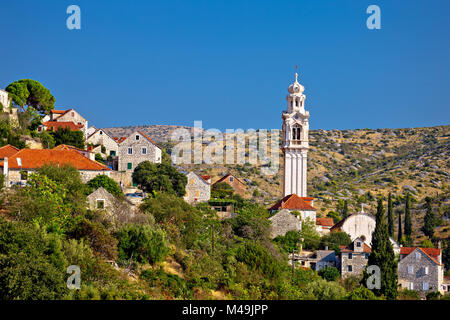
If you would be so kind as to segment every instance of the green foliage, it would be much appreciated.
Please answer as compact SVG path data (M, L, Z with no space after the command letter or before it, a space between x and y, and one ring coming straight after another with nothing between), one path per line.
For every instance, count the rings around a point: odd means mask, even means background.
M358 287L350 292L350 293L347 297L348 300L378 300L381 298L379 298L370 290L365 287Z
M183 279L176 275L165 273L160 267L159 269L153 270L148 269L141 272L140 278L146 280L151 287L161 287L165 289L168 295L176 298L189 299L193 298L191 289L188 283Z
M96 190L101 187L102 187L108 191L108 192L114 196L118 197L122 197L123 196L123 192L120 188L116 181L109 177L105 175L99 175L94 178L90 180L87 184L90 190L89 191L90 193Z
M42 144L44 148L49 149L53 149L55 146L55 138L54 140L52 133L51 135L48 131L44 131L40 133L35 134L37 135L35 136L40 139Z
M300 240L300 233L296 231L289 231L283 236L279 236L274 239L275 242L279 244L280 248L285 252L288 253L292 252L293 249L297 250L299 246Z
M152 264L162 261L166 257L170 250L164 232L160 229L155 229L148 225L133 225L129 224L124 226L117 232L116 236L118 240L119 260L133 260L142 263L148 262Z
M422 230L426 236L430 238L430 239L433 238L435 225L436 221L435 215L434 215L431 202L432 201L430 197L425 197L426 203L426 213L424 219L424 225L422 229Z
M85 146L85 142L83 132L78 130L73 131L68 128L59 128L55 131L51 131L50 133L55 141L55 145L57 146L63 144L69 145L78 148L83 149Z
M421 241L420 246L420 247L425 248L434 248L434 246L431 240L429 239L425 239Z
M398 231L397 240L399 244L403 244L402 240L403 236L402 227L402 215L401 211L398 211Z
M89 220L83 217L79 217L74 225L68 233L68 236L75 239L84 239L90 246L94 251L98 253L103 257L110 260L116 260L118 255L117 250L117 241L101 223Z
M26 145L24 141L22 141L20 136L21 132L16 130L12 128L10 123L6 120L0 120L0 146L3 146L9 144L16 147L20 149L22 149L26 147Z
M97 153L95 155L95 161L99 162L103 164L105 164L105 162L101 154Z
M60 239L54 235L48 235L41 229L19 222L8 222L0 217L0 299L4 300L21 299L26 300L37 299L41 300L46 299L59 299L68 292L65 286L65 269L68 265L63 253Z
M303 289L304 299L313 300L340 300L346 297L347 293L345 289L335 282L330 282L321 279L310 283Z
M278 278L282 272L282 268L280 263L264 248L260 245L252 242L246 241L245 243L239 246L236 252L236 257L237 261L243 262L252 270L260 272L265 276L271 278Z
M393 237L394 235L394 225L393 210L392 197L391 193L389 193L388 198L388 232L390 237Z
M337 268L329 266L326 266L326 267L319 270L318 274L324 279L328 281L335 281L340 278L340 273Z
M374 293L378 296L384 295L387 299L394 300L397 298L397 263L391 242L390 242L387 225L385 219L382 199L379 197L378 202L376 218L376 226L372 236L372 241L371 246L372 250L368 260L368 265L375 265L380 268L381 276L381 289L374 289ZM363 283L365 284L369 275L364 271Z
M234 233L241 237L249 239L268 239L270 232L270 221L266 218L268 218L268 212L263 206L256 204L245 202L238 210L237 216L229 221L233 229Z
M185 195L185 188L187 181L187 179L185 175L177 171L177 169L171 165L165 163L155 164L148 161L143 161L135 169L132 175L133 181L140 185L143 190L149 193L158 192L165 192L170 194L174 194L180 197Z
M406 289L404 289L398 291L398 300L421 300L420 295L418 291Z
M21 107L25 111L26 107L32 107L42 114L48 114L53 108L54 110L55 99L48 89L43 86L42 84L37 81L29 79L23 79L14 82L8 85L5 90L7 91L12 99L12 102L17 106Z
M330 211L327 213L327 217L332 218L334 223L337 224L335 223L339 222L342 218L338 212L332 211Z
M404 231L404 235L408 237L410 237L412 234L412 226L410 209L410 205L411 201L410 198L410 194L409 191L406 195L405 200L405 214Z
M220 183L215 183L211 188L211 198L221 199L225 199L230 198L232 197L234 193L234 189L228 184L225 182L218 182Z
M307 219L306 221L302 221L302 228L300 234L303 239L303 248L307 249L314 250L318 249L320 244L320 236L316 230L316 228L315 221L310 220L312 219Z
M345 232L341 231L339 232L332 232L328 234L323 236L320 241L320 247L323 248L327 245L329 249L336 251L336 253L340 253L340 246L346 246L350 244L351 243L351 239L349 235Z

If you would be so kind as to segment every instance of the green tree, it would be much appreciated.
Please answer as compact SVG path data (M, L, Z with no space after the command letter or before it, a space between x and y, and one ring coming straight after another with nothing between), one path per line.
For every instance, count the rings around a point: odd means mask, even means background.
M373 289L375 294L379 296L383 295L388 299L395 300L397 296L397 263L391 242L390 242L387 225L385 219L382 198L378 198L378 202L376 218L376 224L375 229L372 235L372 241L371 245L372 251L369 256L368 263L369 267L373 265L380 267L381 279L381 289ZM363 283L365 286L368 276L369 276L365 270L363 278Z
M305 221L302 221L301 238L303 238L303 248L308 249L313 249L313 250L318 248L320 244L320 236L316 230L316 227L315 222L310 219L306 219Z
M77 148L83 149L85 145L85 142L83 132L78 130L73 131L68 128L59 128L55 131L52 131L51 134L53 137L56 146L61 145L59 144L64 144L76 147Z
M426 197L425 199L426 203L426 213L424 219L424 225L422 229L425 235L431 239L433 238L435 225L435 218L432 207L431 201L432 201L430 197Z
M321 269L320 269L318 273L322 278L328 281L335 281L340 277L340 273L337 268L329 266L326 267Z
M355 289L351 291L351 292L347 297L348 300L379 300L379 298L370 290L364 287L359 287Z
M402 232L402 219L401 214L402 214L400 210L398 212L398 231L397 240L399 244L402 244L403 235Z
M412 236L412 226L410 208L410 195L409 191L406 195L405 200L405 216L404 229L404 233L407 238Z
M392 195L393 194L389 193L388 198L388 232L390 237L393 237L394 235L394 225L393 208L392 199Z
M15 299L26 300L37 300L60 299L69 291L66 289L65 270L68 264L63 253L60 239L55 235L50 235L38 227L20 222L8 222L4 218L0 218L0 300L11 300Z
M123 196L123 192L120 188L116 181L109 177L105 175L98 175L89 181L87 184L90 190L88 191L92 192L96 190L101 187L105 189L114 196L119 197Z
M341 246L346 246L350 244L351 243L351 239L349 235L345 232L333 232L331 233L323 236L320 241L320 247L322 248L327 247L332 250L335 250L338 254L340 247Z
M23 79L14 82L8 85L5 90L7 91L12 99L13 104L19 107L25 112L27 108L32 107L40 113L43 114L48 114L53 108L54 110L55 99L49 90L43 86L40 82L34 80L28 79Z
M346 290L337 283L335 282L329 282L325 280L321 279L310 283L303 289L304 298L310 300L339 300L344 299L347 294Z
M300 242L300 236L299 232L292 230L287 232L284 236L279 236L274 239L275 242L279 244L282 250L288 253L292 252L293 249L298 249L298 245Z
M330 211L327 213L327 217L332 218L334 223L337 224L335 223L339 222L342 218L338 212L332 211Z
M174 194L180 197L185 196L185 187L187 182L187 178L183 173L178 172L176 168L169 164L163 163L156 164L148 161L143 161L135 169L132 175L133 181L137 183L143 190L150 193L157 192L165 192L170 194Z
M170 251L164 232L160 229L155 229L148 225L133 225L129 224L124 226L117 232L116 237L118 241L119 259L124 261L131 259L140 263L144 263L148 262L152 264L164 260L164 259Z

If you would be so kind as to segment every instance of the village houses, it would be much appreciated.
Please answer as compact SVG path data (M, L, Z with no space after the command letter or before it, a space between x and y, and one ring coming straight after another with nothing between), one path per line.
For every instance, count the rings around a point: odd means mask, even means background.
M112 138L111 136L101 129L97 129L91 134L87 137L86 143L93 146L92 152L101 154L105 157L111 156L109 157L116 157L118 153L119 147L117 141Z
M238 178L231 174L227 174L221 178L213 183L213 187L215 184L222 183L226 183L232 187L235 193L243 197L245 196L246 186L244 182L243 182Z
M186 194L183 199L190 204L193 204L201 202L206 202L210 200L211 194L211 180L210 176L200 176L194 172L190 172L186 175L187 177L187 183L185 188L186 190Z

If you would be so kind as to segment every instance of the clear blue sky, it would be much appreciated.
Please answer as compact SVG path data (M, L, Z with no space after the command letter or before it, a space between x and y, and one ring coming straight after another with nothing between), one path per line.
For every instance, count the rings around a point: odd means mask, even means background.
M31 78L42 82L54 94L58 108L75 108L97 127L150 124L193 125L193 120L203 120L203 128L281 128L281 111L285 108L286 89L293 79L295 64L299 65L301 83L305 86L306 106L311 114L310 124L312 129L389 128L428 126L449 124L450 114L450 0L395 1L375 0L311 0L273 1L260 0L150 1L75 0L41 1L3 0L1 4L0 87L5 88L9 83L22 78ZM72 3L81 7L82 29L71 31L66 28L66 9ZM366 9L372 3L381 7L382 30L367 30L366 25Z

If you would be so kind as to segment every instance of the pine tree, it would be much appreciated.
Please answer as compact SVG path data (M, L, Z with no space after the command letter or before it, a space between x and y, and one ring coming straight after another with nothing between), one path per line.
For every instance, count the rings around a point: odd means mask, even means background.
M412 227L410 209L410 196L409 191L406 195L405 202L405 216L404 229L404 233L406 237L410 238L412 233Z
M398 235L397 240L400 245L402 241L402 235L403 237L402 230L402 216L401 211L398 211Z
M381 288L372 290L378 296L384 295L388 299L395 300L397 297L397 283L398 279L397 274L397 263L391 242L389 238L388 228L385 220L382 199L379 197L378 202L376 218L376 226L374 231L372 234L372 242L371 244L372 250L368 260L368 265L375 265L380 268L381 278ZM364 275L364 279L367 279L368 275L365 271Z
M346 199L344 202L342 213L342 218L344 218L345 219L348 215L348 202Z
M388 198L388 228L389 236L392 237L394 236L394 221L392 209L392 197L391 193L389 193Z
M431 203L431 199L430 197L426 197L425 199L426 203L426 214L425 214L423 230L424 234L432 240L433 234L434 236L435 219Z

